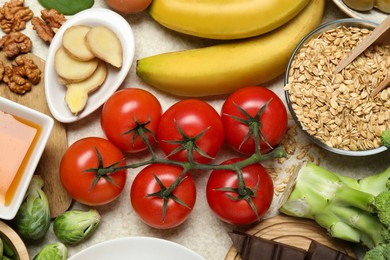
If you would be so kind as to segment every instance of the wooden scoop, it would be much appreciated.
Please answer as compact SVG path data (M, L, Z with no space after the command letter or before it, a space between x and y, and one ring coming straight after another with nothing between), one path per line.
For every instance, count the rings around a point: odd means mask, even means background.
M387 45L390 44L390 14L384 21L375 28L371 34L362 40L360 44L353 49L349 54L349 55L339 62L335 69L335 73L339 73L343 69L357 57L369 47L373 44ZM390 82L390 70L385 78L380 84L371 94L371 96L374 96L387 86Z
M376 96L379 92L386 88L390 83L390 70L388 70L388 72L386 76L382 82L375 88L371 94L372 97Z

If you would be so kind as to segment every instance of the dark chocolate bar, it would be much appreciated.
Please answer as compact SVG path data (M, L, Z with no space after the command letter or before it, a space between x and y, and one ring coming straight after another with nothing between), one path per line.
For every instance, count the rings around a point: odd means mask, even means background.
M238 231L233 231L228 233L242 260L354 260L355 258L313 240L310 245L308 251L282 243L275 241L266 239Z
M307 259L316 260L332 259L337 260L354 260L357 259L350 256L339 251L335 250L316 241L312 241L308 250L307 257Z
M237 231L234 231L229 233L230 236L241 257L242 260L272 260L304 260L306 256L307 252L305 250L280 243L275 241L269 240L254 236L249 235L245 233Z

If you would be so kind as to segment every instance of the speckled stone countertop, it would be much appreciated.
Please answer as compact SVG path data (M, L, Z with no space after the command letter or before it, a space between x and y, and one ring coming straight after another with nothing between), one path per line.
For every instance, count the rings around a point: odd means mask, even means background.
M198 253L206 259L213 260L223 260L232 244L227 232L236 227L221 222L213 214L208 207L205 195L205 185L207 181L207 174L195 174L194 179L197 186L197 202L189 218L182 226L169 230L159 230L148 227L139 220L133 210L129 201L129 190L133 179L140 169L128 170L128 182L122 195L115 201L107 205L96 208L102 216L101 224L91 238L76 246L68 246L70 257L82 250L98 243L116 238L132 236L148 236L166 239L182 245ZM155 54L171 51L187 49L209 45L212 41L203 40L198 38L187 36L165 29L151 19L147 12L125 16L131 26L135 37L135 57L130 72L121 87L136 87L146 89L157 96L164 110L180 99L168 95L146 85L135 75L135 64L137 59ZM318 161L320 165L341 174L359 177L379 172L390 165L390 152L385 152L379 155L362 158L345 157L319 150L319 148L313 148L313 154L319 157ZM89 136L104 136L100 126L100 109L89 116L77 122L68 124L67 128L69 145L81 138ZM33 53L45 59L47 54L48 46L43 43L31 29L31 25L29 22L25 33L30 36L33 41ZM43 240L27 244L31 257L33 257L39 249L48 243L57 241L51 227L48 233ZM346 17L331 1L327 0L323 22ZM277 93L284 101L283 88L283 75L265 85ZM42 8L36 0L26 0L25 5L29 6L34 11L35 15L39 15ZM294 156L281 165L275 165L281 169L280 175L287 168L297 163L298 159ZM205 99L219 111L225 97ZM277 208L279 197L275 196L272 206L266 217L278 214ZM147 158L146 154L128 156L128 163ZM232 155L229 151L223 151L216 160L221 161ZM303 144L311 143L302 134L298 133L299 142ZM95 0L94 7L107 7L103 0ZM87 207L73 202L72 209L87 209ZM1 0L1 5L7 1Z

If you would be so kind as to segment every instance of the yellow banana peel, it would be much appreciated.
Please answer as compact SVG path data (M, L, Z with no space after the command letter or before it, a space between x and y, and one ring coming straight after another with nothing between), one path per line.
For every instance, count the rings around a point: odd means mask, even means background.
M137 61L136 73L146 83L169 94L180 96L195 97L228 94L244 86L261 84L273 79L285 72L290 56L302 38L321 23L323 15L325 0L313 0L293 19L281 27L271 32L257 37L225 43L209 47L161 54L143 58Z
M279 27L287 22L297 15L311 0L223 0L154 0L149 9L149 13L154 20L166 27L179 32L204 38L221 39L237 39L250 37L260 35Z

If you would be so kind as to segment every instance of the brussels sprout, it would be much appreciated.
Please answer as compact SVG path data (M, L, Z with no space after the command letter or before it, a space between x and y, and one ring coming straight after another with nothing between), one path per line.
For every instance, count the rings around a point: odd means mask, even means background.
M2 238L0 236L0 260L14 260L18 259L17 255L12 246L7 240L8 239Z
M3 255L3 242L1 236L0 238L0 259L2 259Z
M60 242L56 242L47 245L39 251L37 255L32 259L34 260L66 260L68 251L66 246L62 243Z
M76 244L80 242L88 237L94 232L98 225L100 221L100 214L95 210L92 209L86 212L79 210L74 210L68 211L59 216L54 220L53 227L54 232L58 239L62 242L66 244Z
M44 183L42 178L38 175L34 175L31 181L21 206L12 222L14 226L16 232L24 239L38 240L43 237L47 232L49 228L50 224L50 211L48 201L46 196L42 189Z

